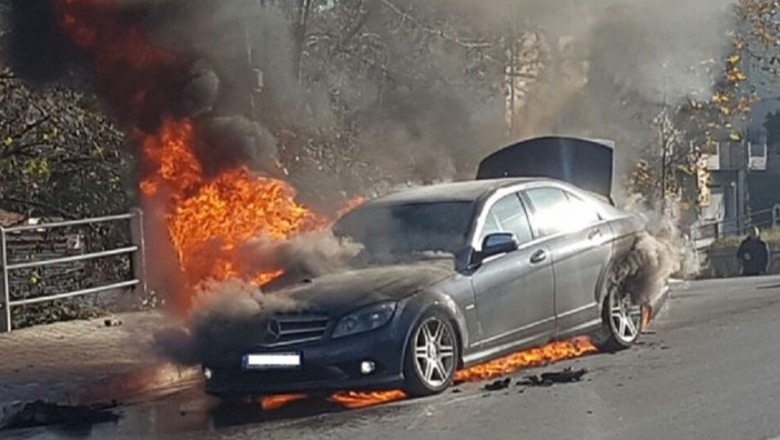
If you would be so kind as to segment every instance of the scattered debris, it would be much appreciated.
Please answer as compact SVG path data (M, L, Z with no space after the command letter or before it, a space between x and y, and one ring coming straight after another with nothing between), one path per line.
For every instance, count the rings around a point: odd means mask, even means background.
M511 383L511 378L507 378L494 381L485 385L483 389L490 391L495 391L503 389L508 388Z
M73 406L59 405L38 400L21 406L7 421L2 428L7 429L16 429L56 425L71 426L79 426L118 421L120 417L112 410L117 407L116 403L103 405L83 406Z
M105 327L117 327L122 325L122 321L120 319L116 318L109 318L104 320L104 323Z
M557 383L571 383L581 381L583 376L589 372L585 369L575 370L570 367L558 372L549 372L543 373L539 376L535 375L526 376L521 380L517 382L517 385L528 386L551 386Z
M461 389L457 388L456 388L452 390L452 393L461 393L462 391Z

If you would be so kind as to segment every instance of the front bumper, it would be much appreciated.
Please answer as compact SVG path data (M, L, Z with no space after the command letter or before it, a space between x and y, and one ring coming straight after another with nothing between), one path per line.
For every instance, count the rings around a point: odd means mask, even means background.
M276 349L251 349L218 362L202 365L210 370L210 377L205 380L206 393L219 396L238 396L303 392L326 392L346 390L370 390L396 388L403 384L402 360L406 335L394 319L389 325L371 332L337 339L325 339L315 344L292 346ZM296 352L301 354L302 366L298 369L247 370L242 368L241 356L250 353L285 353ZM372 361L375 365L375 370L369 374L362 374L359 364L364 361Z

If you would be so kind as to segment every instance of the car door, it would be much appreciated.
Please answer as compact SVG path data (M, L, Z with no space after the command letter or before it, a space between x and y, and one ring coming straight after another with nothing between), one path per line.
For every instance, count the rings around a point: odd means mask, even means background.
M556 332L560 335L565 334L572 334L599 324L598 287L603 273L612 255L612 231L608 224L601 219L597 211L584 199L564 189L555 187L541 187L527 190L523 195L531 209L531 221L538 233L547 238L546 243L549 247L552 259L555 287Z
M550 337L554 330L554 308L553 275L547 248L535 244L527 212L517 193L512 192L487 205L483 211L485 215L481 230L475 232L475 244L481 247L482 240L489 234L499 232L512 232L519 242L519 249L514 252L489 258L471 275L476 298L476 304L482 338L474 344L484 349L491 347L508 348L524 343Z

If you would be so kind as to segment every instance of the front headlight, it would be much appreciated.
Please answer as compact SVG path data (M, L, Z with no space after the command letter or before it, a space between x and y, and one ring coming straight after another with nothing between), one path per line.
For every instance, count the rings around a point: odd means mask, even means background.
M365 332L379 328L387 324L392 317L396 309L396 302L384 302L362 308L343 317L337 322L332 334L333 339Z

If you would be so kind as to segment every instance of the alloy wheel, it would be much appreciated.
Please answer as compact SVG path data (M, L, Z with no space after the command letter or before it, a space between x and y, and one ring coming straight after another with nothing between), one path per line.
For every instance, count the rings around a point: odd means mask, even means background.
M610 322L614 334L621 342L628 343L632 343L638 336L642 326L642 307L632 301L632 295L627 293L622 295L612 294L610 300Z
M426 320L418 329L415 338L415 364L418 375L429 387L436 388L444 386L454 373L456 363L455 354L455 338L450 327L434 316Z

